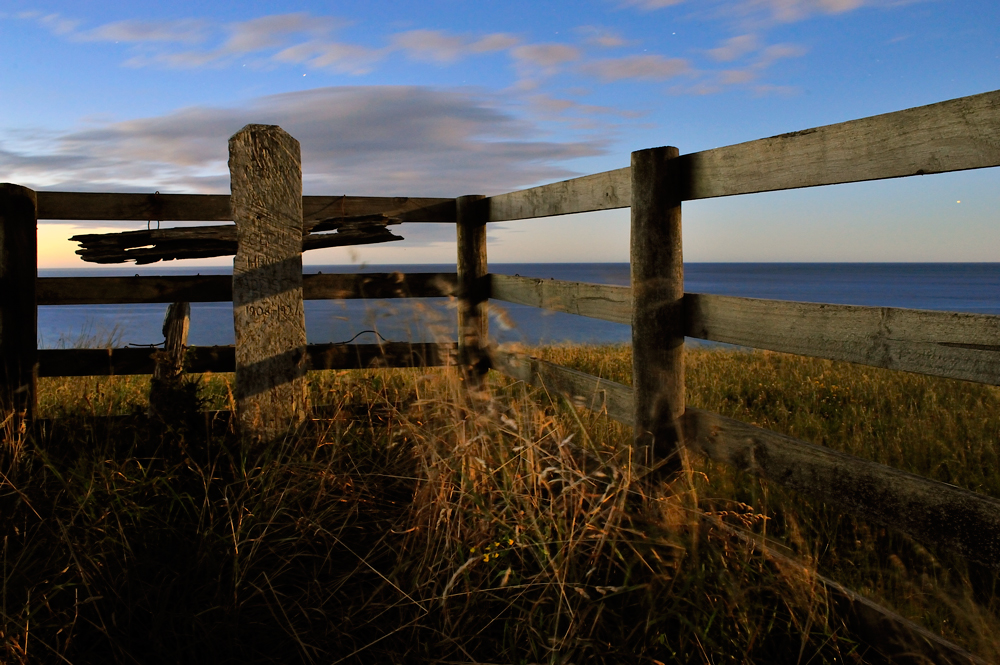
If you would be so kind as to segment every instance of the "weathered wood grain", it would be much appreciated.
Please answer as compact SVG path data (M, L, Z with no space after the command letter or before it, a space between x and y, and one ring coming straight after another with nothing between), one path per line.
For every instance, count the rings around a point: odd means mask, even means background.
M681 200L688 200L974 169L1000 166L1000 90L915 108L834 124L680 156L673 166L679 181ZM614 170L491 197L489 222L505 221L631 206L630 167Z
M712 459L778 483L874 521L904 531L919 541L948 547L967 557L1000 568L1000 500L898 470L708 412L689 408L683 417L686 446Z
M631 203L630 168L625 168L584 176L541 186L494 196L488 198L488 222L494 222L533 218L628 207Z
M232 300L232 278L227 275L207 275L203 276L162 276L37 278L38 305L114 304L188 302L228 302ZM367 273L363 274L303 274L303 296L304 300L341 299L450 297L457 295L457 273Z
M490 297L499 300L631 325L632 308L630 287L574 282L503 275L490 274Z
M372 367L424 367L453 365L456 352L456 344L409 343L394 342L379 344L311 344L305 348L313 369L362 369ZM39 377L130 375L148 375L153 373L155 365L153 357L157 350L146 348L119 348L115 349L39 349ZM235 372L235 346L225 346L203 346L187 347L184 358L184 371L188 373Z
M633 388L574 370L524 354L494 348L492 352L492 369L528 384L542 386L551 391L566 395L575 405L604 413L612 419L630 426L633 424Z
M268 441L305 420L308 412L306 333L302 286L302 240L303 236L301 159L299 142L278 126L249 124L231 137L229 143L232 212L237 233L237 249L233 264L233 310L236 356L235 398L237 415L241 430L246 437Z
M36 280L37 276L36 194L33 190L13 184L0 183L0 406L11 407L16 418L33 419L37 404L36 375L35 371L37 342Z
M684 296L685 336L787 353L824 358L936 376L1000 385L1000 316L891 308L807 303L688 293ZM491 275L492 298L622 323L630 323L631 288Z
M679 153L676 147L662 147L633 152L631 165L632 189L630 252L632 303L632 370L634 393L634 446L637 455L651 467L663 460L666 464L665 472L680 471L683 447L679 419L685 411L684 348L684 277L679 186L673 167Z
M929 105L796 132L682 156L676 166L679 174L687 174L687 182L681 197L685 200L947 172L997 166L1000 160L1000 90Z
M235 255L237 251L237 230L235 225L215 225L211 226L142 230L99 234L82 234L69 238L81 246L76 252L84 261L105 264L122 263L133 261L138 265L162 261ZM368 215L356 217L328 219L304 224L301 251L333 247L380 243L403 240L389 231L387 225L398 224L400 220L380 215Z
M39 219L48 220L152 221L231 221L230 195L62 192L38 191ZM303 196L303 222L326 219L378 214L395 217L405 222L438 223L455 223L455 199L441 198L331 196Z
M698 294L685 294L685 307L687 322L686 336L800 355L813 356L899 370L991 384L1000 386L1000 316L890 308L805 303Z

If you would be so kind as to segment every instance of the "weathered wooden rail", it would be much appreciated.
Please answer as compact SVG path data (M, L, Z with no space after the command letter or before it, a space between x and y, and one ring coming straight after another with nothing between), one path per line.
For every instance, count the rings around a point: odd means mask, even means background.
M493 197L466 196L457 199L302 197L302 222L381 214L401 223L452 223L458 228L457 272L433 275L304 275L301 286L303 298L459 297L458 344L309 345L306 350L316 368L436 365L458 362L469 368L465 376L476 384L486 368L568 395L574 402L632 426L639 460L651 465L670 461L681 447L789 487L995 567L1000 567L1000 500L907 473L685 405L683 343L689 337L1000 386L1000 316L775 301L683 292L682 201L1000 166L1000 90L916 108L685 155L670 147L633 152L631 166ZM233 283L230 277L35 278L34 222L38 220L224 221L233 219L230 196L35 192L10 184L0 188L0 349L7 392L24 414L32 414L35 376L153 372L148 350L37 350L34 312L37 305L233 300ZM487 265L486 223L631 207L632 285L624 287L491 275ZM490 348L484 304L488 298L633 325L633 387L625 386L529 357ZM233 347L193 348L183 355L187 371L225 371L235 364ZM940 662L970 662L970 655L937 641L922 651Z

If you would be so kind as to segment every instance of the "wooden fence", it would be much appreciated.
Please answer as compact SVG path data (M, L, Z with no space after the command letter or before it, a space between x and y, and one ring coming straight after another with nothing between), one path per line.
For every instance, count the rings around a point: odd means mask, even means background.
M378 360L384 366L441 365L458 355L474 380L489 368L532 384L542 384L633 427L636 449L648 465L670 460L679 446L800 491L994 567L1000 567L1000 500L857 458L755 426L685 406L683 344L689 337L996 385L1000 385L1000 316L775 301L684 292L681 207L688 200L1000 166L1000 91L685 155L670 147L633 152L630 167L492 197L469 196L456 199L341 197L302 197L305 221L334 216L385 214L407 222L456 223L458 231L457 273L430 275L304 275L304 299L459 296L458 344L308 345L314 368L356 368ZM0 188L0 281L0 348L8 387L28 414L34 406L34 376L152 373L148 349L37 350L36 305L231 301L230 277L36 278L34 231L36 219L202 221L231 220L229 196L34 192L12 184ZM488 274L485 227L489 223L631 207L631 288ZM624 386L526 356L489 348L484 304L488 298L633 325L633 386ZM184 360L189 372L232 370L233 347L192 347Z

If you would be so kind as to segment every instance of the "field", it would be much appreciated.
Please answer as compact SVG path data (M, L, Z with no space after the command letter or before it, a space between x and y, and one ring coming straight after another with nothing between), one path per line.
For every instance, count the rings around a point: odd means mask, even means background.
M1000 660L1000 616L996 573L791 492L695 458L688 473L668 484L643 477L629 462L631 430L546 393L492 374L486 390L470 394L453 369L332 372L310 375L314 403L325 405L320 418L280 442L249 449L203 410L232 408L231 375L203 376L170 423L151 423L132 415L145 411L148 378L43 379L39 385L40 417L58 419L33 432L14 432L9 418L0 461L0 518L3 524L3 662L297 662L600 663L885 662L832 616L816 572L842 583L994 662ZM1000 498L1000 388L777 354L690 349L687 356L688 404ZM624 383L631 382L628 347L559 347L533 351L546 359ZM732 528L765 541L798 565L732 536Z

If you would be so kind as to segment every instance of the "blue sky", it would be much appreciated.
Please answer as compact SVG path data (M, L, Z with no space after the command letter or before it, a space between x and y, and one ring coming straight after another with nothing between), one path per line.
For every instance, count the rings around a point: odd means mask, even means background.
M670 143L684 153L1000 89L1000 4L993 0L598 0L575 2L219 2L107 3L80 1L0 5L0 179L42 189L227 193L226 140L246 122L279 123L302 143L306 194L449 196L497 193L625 165L632 150ZM691 261L1000 261L1000 169L685 203L685 257ZM628 210L491 225L489 253L492 261L627 261ZM400 228L408 242L372 247L322 250L305 255L308 263L454 262L453 229L420 225ZM66 238L81 227L66 223L44 223L40 229L40 267L80 266ZM136 227L95 223L90 230Z

